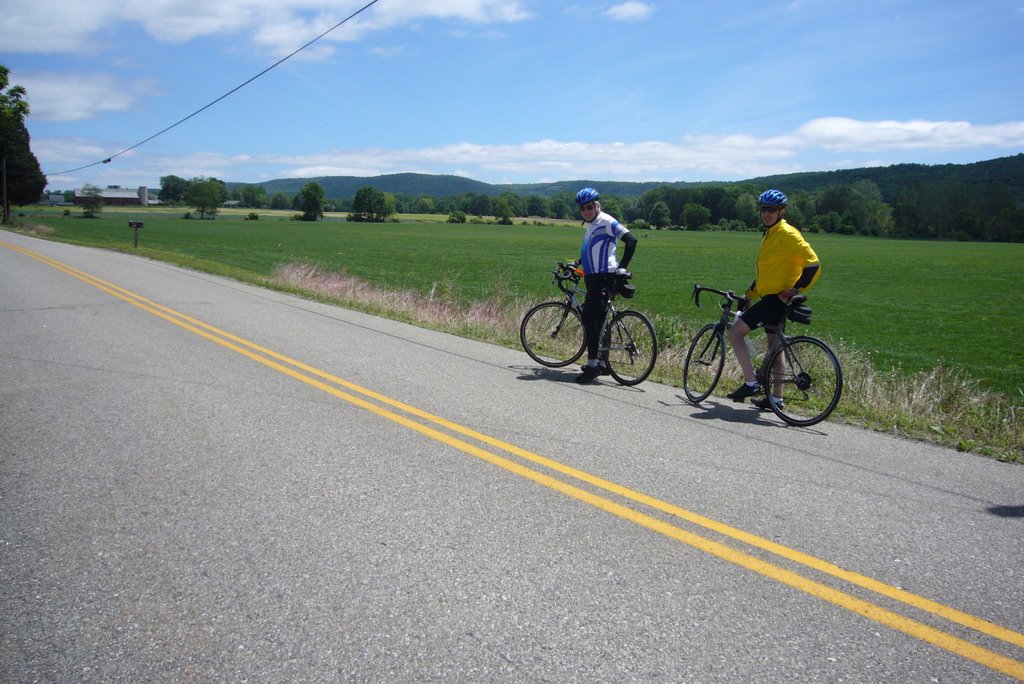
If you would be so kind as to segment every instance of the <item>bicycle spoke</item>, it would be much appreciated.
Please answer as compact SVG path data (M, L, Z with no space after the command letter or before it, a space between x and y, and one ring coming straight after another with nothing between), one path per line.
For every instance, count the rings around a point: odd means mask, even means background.
M843 380L841 368L837 358L828 346L816 338L803 336L790 339L784 348L775 355L768 382L772 395L782 398L781 405L773 400L773 408L778 415L789 424L803 426L813 425L823 420L833 411L841 396Z
M582 355L585 347L584 331L579 314L571 307L563 302L545 302L533 308L525 315L520 328L520 338L524 348L535 361L549 367L561 367L574 362Z
M683 386L688 399L697 404L710 396L718 382L724 365L725 353L723 340L717 333L715 324L708 324L696 334L688 350L683 372Z
M635 385L645 380L654 367L657 356L657 341L653 325L640 313L633 311L623 311L615 315L608 328L609 341L605 354L611 375L620 383L626 385Z

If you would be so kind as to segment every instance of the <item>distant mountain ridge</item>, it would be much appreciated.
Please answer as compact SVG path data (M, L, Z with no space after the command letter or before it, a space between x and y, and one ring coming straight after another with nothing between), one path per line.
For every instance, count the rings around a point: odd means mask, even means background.
M635 182L588 180L571 180L543 183L521 184L491 184L460 176L405 173L367 177L351 176L329 176L313 178L284 178L253 184L230 182L226 184L229 190L246 185L260 185L270 195L279 192L294 196L308 182L318 182L324 189L326 197L336 199L352 198L361 187L370 186L380 191L411 196L425 195L441 197L475 194L494 196L509 192L524 196L535 195L548 197L561 193L575 193L581 186L596 186L604 195L634 198L660 186L693 187L713 185L751 185L756 188L778 187L788 192L800 190L811 191L833 184L845 185L868 179L877 185L886 201L891 201L902 188L911 182L932 183L960 183L969 191L981 191L992 182L1001 183L1009 187L1019 201L1024 201L1024 153L1012 156L968 164L945 164L941 165L901 164L885 167L870 167L819 172L807 172L766 176L739 181L677 182Z
M668 184L661 182L640 182L573 180L527 184L491 184L460 176L411 173L402 173L368 177L350 176L334 176L278 179L253 184L233 182L226 182L228 190L247 185L262 186L269 196L279 191L292 196L309 182L316 182L324 188L326 197L337 199L353 197L360 188L369 186L381 191L416 196L423 194L435 197L457 196L468 194L478 194L496 196L509 192L524 195L536 195L548 197L564 192L574 193L581 187L588 185L598 186L604 194L626 197L638 197L647 191ZM705 185L708 183L667 183L671 185Z

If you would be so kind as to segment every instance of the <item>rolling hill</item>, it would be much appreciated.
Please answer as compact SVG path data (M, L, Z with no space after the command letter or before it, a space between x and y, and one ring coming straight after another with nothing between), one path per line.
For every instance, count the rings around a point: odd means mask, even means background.
M561 193L574 193L581 187L589 185L599 188L604 195L628 198L639 197L649 190L666 185L674 187L749 184L757 188L779 187L791 192L799 190L812 191L830 185L847 185L862 180L870 180L877 185L886 201L891 201L900 189L913 182L929 184L961 184L967 192L981 192L992 183L1006 184L1019 201L1024 201L1024 153L970 164L921 165L911 164L767 176L732 182L633 182L590 180L574 180L529 184L491 184L459 176L406 173L368 177L348 176L278 179L257 184L263 187L269 196L279 191L292 196L309 182L318 182L324 189L326 197L340 199L353 197L360 187L369 186L384 192L413 196L424 195L440 197L476 194L495 196L505 193L513 193L523 196L536 195L548 197ZM248 184L228 182L228 190Z

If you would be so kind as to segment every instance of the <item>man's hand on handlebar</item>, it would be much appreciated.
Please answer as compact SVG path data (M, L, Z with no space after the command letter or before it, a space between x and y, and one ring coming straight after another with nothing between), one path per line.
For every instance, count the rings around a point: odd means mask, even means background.
M732 290L728 290L727 295L731 300L737 302L739 311L745 311L749 304L749 300L744 296L738 295Z

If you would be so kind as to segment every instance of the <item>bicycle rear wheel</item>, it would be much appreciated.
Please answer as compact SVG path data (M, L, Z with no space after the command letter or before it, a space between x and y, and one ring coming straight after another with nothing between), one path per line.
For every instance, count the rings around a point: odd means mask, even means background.
M683 371L683 388L688 399L694 403L699 403L711 395L717 385L723 370L725 358L725 347L723 335L718 331L716 324L707 324L697 332L691 343L686 356Z
M621 384L629 386L638 384L647 378L653 369L657 358L657 342L655 330L652 323L638 311L627 310L615 314L605 331L605 336L609 342L605 357L611 376Z
M784 345L772 353L765 366L769 368L767 386L770 406L777 416L791 426L811 426L827 418L835 408L841 398L843 383L841 366L834 352L821 340L808 336L799 336L788 339ZM774 396L781 387L782 402L777 401Z
M561 367L571 364L582 356L585 348L585 337L582 322L579 313L565 302L552 301L538 304L527 312L522 321L520 329L520 340L527 354L537 362L547 367Z

